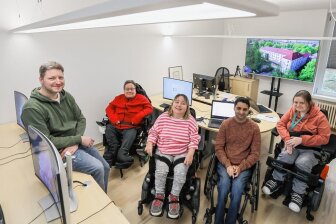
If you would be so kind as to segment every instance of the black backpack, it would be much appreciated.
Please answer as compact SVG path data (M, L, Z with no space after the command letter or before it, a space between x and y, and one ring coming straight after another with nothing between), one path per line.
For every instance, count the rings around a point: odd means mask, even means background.
M146 97L149 101L151 104L151 101L147 94L146 93L146 92L140 84L136 83L136 93L140 94Z

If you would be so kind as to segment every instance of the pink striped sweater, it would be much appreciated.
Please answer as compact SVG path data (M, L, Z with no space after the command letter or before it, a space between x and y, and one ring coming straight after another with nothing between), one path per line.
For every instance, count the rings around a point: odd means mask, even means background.
M198 144L200 140L200 136L198 134L198 126L195 119L191 116L187 119L179 119L168 116L167 111L159 116L152 127L149 132L148 141L153 143L157 145L161 153L171 155L177 155L182 154L186 152L191 148L196 149L198 148Z

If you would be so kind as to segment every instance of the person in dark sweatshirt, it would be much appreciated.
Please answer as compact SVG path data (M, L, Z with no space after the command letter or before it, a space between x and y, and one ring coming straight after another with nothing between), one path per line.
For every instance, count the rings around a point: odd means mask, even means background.
M257 124L253 120L246 118L249 112L250 104L249 99L244 97L238 97L235 102L234 105L235 116L224 121L220 127L216 139L215 150L218 161L217 172L219 177L218 186L218 198L215 216L215 224L235 224L240 206L241 198L247 183L250 180L252 173L251 167L259 160L261 140L260 130ZM225 208L227 197L230 192L230 204L224 223Z
M56 62L50 62L41 65L39 71L40 75L39 80L42 86L32 90L30 98L24 106L21 117L26 128L30 125L36 128L44 134L56 146L63 159L66 152L69 152L72 156L73 170L89 174L93 177L102 189L107 193L107 187L110 168L107 162L100 155L97 149L93 147L94 139L84 135L86 124L86 120L72 95L64 90L65 81L64 78L64 69L62 65Z

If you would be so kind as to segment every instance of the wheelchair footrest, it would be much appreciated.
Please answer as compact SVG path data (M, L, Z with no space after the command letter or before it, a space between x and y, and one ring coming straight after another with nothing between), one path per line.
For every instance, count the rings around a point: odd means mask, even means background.
M121 162L116 162L115 164L115 168L118 169L127 169L134 163L132 162L127 162L119 163Z

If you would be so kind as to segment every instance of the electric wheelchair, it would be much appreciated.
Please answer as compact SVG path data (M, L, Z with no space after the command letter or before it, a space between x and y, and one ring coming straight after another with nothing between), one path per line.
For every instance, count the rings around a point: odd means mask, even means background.
M139 162L141 167L148 161L149 157L143 153L147 140L148 132L153 123L154 119L153 113L143 118L142 122L140 127L137 127L137 131L136 138L133 143L129 151L129 155L134 155L138 156ZM104 157L107 162L112 166L113 166L117 169L119 169L121 178L123 177L123 169L129 168L134 162L121 162L114 158L116 162L112 163L111 159ZM105 129L109 122L108 118L105 117L100 121L95 122L98 124L99 130L103 135L103 144L105 147L105 152L109 151L108 150L108 145L105 134ZM151 101L147 95L146 92L140 84L136 83L136 93L144 95L148 99L150 103ZM115 157L118 155L113 155L111 156Z
M134 141L129 151L129 154L133 156L134 155L138 157L140 164L141 168L148 160L148 155L143 154L143 151L146 145L149 130L152 125L152 122L153 118L151 114L143 119L141 126L137 129L136 139ZM105 135L105 128L109 121L108 118L103 118L102 122L97 121L96 123L98 124L100 131L103 135L103 144L105 147L105 151L108 150L108 146ZM133 163L134 162L121 162L117 161L111 166L113 166L117 169L119 169L121 178L123 177L123 171L121 170L129 168Z
M310 221L314 220L314 217L311 213L311 211L317 211L319 207L322 197L325 185L325 181L322 172L326 164L336 157L336 135L331 134L330 139L328 144L320 147L312 148L311 147L308 149L313 149L319 151L321 155L319 156L315 156L320 162L315 166L313 168L311 173L306 172L299 169L294 165L290 165L277 160L276 159L281 152L284 146L284 142L282 140L275 145L274 153L274 157L268 156L266 163L268 166L262 186L264 186L269 179L270 179L274 169L287 173L284 182L278 191L272 193L270 196L275 199L281 195L285 195L285 198L283 202L284 205L288 206L290 202L290 197L292 186L292 182L293 178L297 178L303 182L307 183L308 187L306 191L307 192L304 198L302 207L307 206L306 214L306 218ZM311 135L311 133L307 132L290 132L291 136ZM279 135L275 127L272 131L272 135L277 136ZM321 109L321 111L328 117L327 112ZM306 146L297 146L297 148L303 148Z
M244 220L243 215L246 208L248 202L250 203L251 209L251 214L258 209L259 195L260 171L260 163L259 161L252 166L252 173L250 181L246 185L243 195L244 200L237 217L237 221L241 224L248 224L248 220ZM204 193L207 199L210 200L210 208L207 208L203 219L203 224L212 224L212 217L216 210L214 198L214 191L216 186L219 179L217 172L217 165L219 161L214 153L213 153L210 160L206 176L204 187ZM229 210L225 207L225 214Z
M200 194L201 182L199 177L196 177L196 172L200 164L200 151L196 149L193 159L193 161L188 170L185 184L184 185L179 196L180 210L178 218L182 216L184 209L183 204L192 212L192 224L195 224L199 210L200 200ZM142 185L141 198L138 202L138 215L142 215L143 211L143 204L150 204L155 198L155 159L157 156L155 153L155 149L153 149L153 156L149 160L149 170L145 177ZM184 161L184 157L179 161L177 160L173 163L169 165L169 172L167 176L165 191L165 195L169 195L172 187L174 172L173 174L174 166L177 164ZM166 197L164 204L163 211L168 209L168 201ZM190 112L193 117L196 117L195 110L190 107ZM167 106L164 111L165 111L169 108ZM160 215L162 216L164 212ZM164 162L164 160L160 160Z

